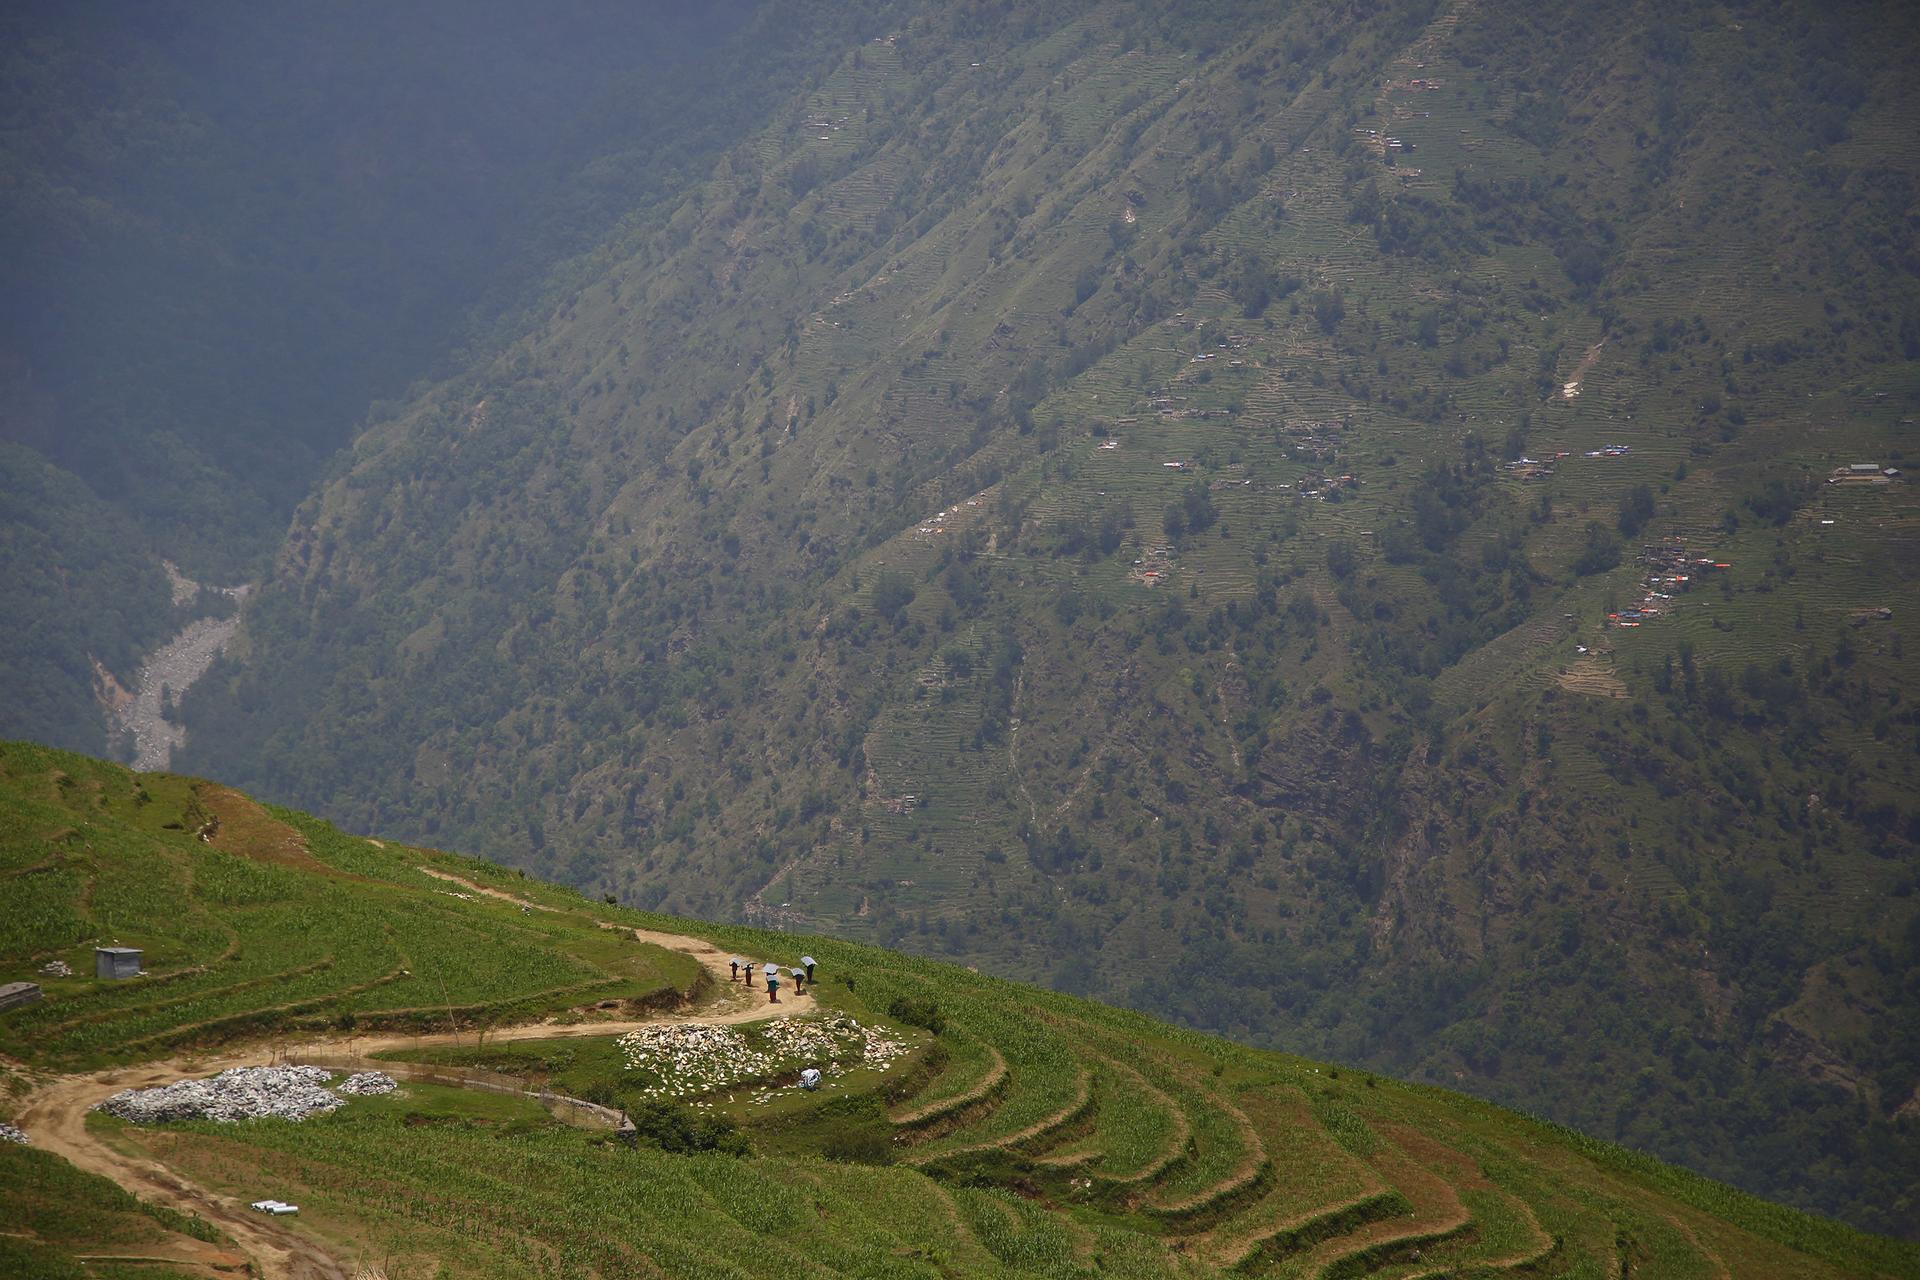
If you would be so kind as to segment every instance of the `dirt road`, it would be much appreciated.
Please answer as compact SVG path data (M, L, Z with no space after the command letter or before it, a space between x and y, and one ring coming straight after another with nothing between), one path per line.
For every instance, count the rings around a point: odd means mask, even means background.
M262 1280L349 1280L349 1267L293 1226L251 1210L244 1201L195 1185L152 1158L119 1151L86 1130L86 1117L94 1105L122 1089L154 1087L239 1066L251 1066L316 1054L368 1055L384 1051L473 1044L472 1032L325 1037L296 1045L256 1045L215 1054L186 1055L115 1070L57 1077L30 1096L14 1121L41 1147L88 1171L105 1176L144 1199L198 1215L224 1230L253 1262ZM701 939L599 922L604 927L629 931L636 939L694 956L722 983L713 1005L639 1020L595 1020L533 1023L491 1029L485 1036L489 1043L550 1038L615 1035L668 1021L734 1025L812 1011L811 997L787 995L779 1004L768 1004L761 989L749 991L730 977L729 956ZM422 871L475 892L541 911L554 909L423 866Z
M38 1147L56 1154L87 1171L107 1177L143 1199L201 1216L228 1234L265 1280L348 1280L349 1271L327 1251L288 1225L252 1210L235 1198L216 1194L177 1175L156 1160L115 1150L86 1130L86 1115L98 1101L124 1088L151 1087L237 1065L255 1065L266 1055L256 1049L218 1058L195 1059L190 1067L180 1060L153 1063L111 1072L60 1078L33 1094L15 1120Z
M685 954L699 961L723 988L732 988L722 999L745 1002L745 1008L723 1012L665 1016L647 1020L653 1022L676 1019L709 1023L735 1024L771 1017L783 1017L808 1011L812 1006L805 996L787 998L780 1004L756 1003L729 968L733 955L722 951L702 939L598 920L598 927L631 934L636 940ZM416 869L431 877L458 885L469 891L534 910L553 912L559 910L425 865ZM538 1023L527 1036L489 1033L489 1040L542 1038ZM565 1034L603 1034L592 1030ZM633 1028L626 1024L619 1024L621 1032ZM525 1031L529 1028L512 1028L505 1031Z

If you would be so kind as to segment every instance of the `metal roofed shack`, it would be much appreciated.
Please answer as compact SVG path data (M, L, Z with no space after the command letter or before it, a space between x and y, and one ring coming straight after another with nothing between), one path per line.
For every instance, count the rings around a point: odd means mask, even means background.
M140 949L124 947L95 947L96 978L108 980L118 980L139 977L142 971L142 953Z

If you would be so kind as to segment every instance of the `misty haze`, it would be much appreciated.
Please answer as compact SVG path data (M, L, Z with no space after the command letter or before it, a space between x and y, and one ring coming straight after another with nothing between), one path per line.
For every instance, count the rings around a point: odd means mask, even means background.
M0 1209L0 1274L418 1280L440 1277L1916 1277L1920 1276L1920 724L1905 639L1920 603L1920 12L1902 4L1167 0L427 0L397 5L23 0L0 14Z

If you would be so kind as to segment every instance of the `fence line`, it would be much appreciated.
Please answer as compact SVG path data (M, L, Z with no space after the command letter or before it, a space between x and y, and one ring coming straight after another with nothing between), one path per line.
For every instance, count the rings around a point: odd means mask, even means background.
M621 1111L547 1089L528 1087L530 1079L477 1069L446 1065L370 1059L352 1055L298 1053L289 1058L293 1063L346 1072L379 1071L403 1081L470 1089L535 1099L554 1118L579 1129L618 1130L625 1118Z

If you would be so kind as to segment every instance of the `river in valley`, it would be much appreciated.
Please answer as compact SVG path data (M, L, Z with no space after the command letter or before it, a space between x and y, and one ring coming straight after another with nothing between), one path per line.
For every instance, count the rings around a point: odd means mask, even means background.
M133 696L111 712L113 726L131 743L133 768L143 771L165 770L176 750L185 743L186 729L165 715L169 702L175 704L208 670L238 630L240 619L238 607L227 617L202 617L188 623L170 640L147 656L141 665ZM164 561L176 605L186 605L198 597L203 585L185 577L173 564ZM251 588L246 585L213 589L239 605Z

